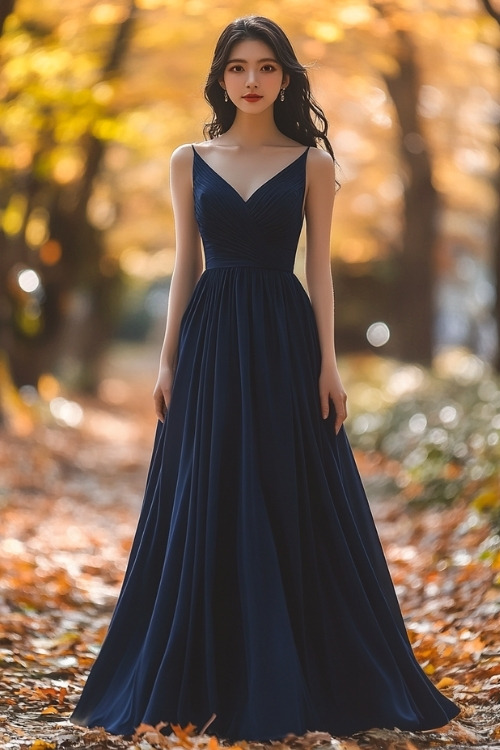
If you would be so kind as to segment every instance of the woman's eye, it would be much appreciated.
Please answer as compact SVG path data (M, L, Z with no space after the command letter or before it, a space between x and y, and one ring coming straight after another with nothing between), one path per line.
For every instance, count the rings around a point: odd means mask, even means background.
M239 65L234 65L229 68L230 73L231 72L240 72L243 70L243 66Z
M273 72L277 69L274 66L269 64L270 65L264 65L262 69L266 72Z

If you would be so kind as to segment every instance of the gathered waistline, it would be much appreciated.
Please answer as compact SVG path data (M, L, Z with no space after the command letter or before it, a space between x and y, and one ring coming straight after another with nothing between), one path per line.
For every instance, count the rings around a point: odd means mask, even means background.
M206 266L205 272L230 269L241 269L263 271L261 270L283 273L293 274L293 269L289 269L269 266L251 264L233 263L228 262L228 263Z

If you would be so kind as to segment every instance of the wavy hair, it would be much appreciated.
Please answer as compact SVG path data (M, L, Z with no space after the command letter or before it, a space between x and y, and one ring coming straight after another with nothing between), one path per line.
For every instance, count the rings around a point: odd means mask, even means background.
M232 49L236 43L248 39L262 41L272 49L283 70L290 77L283 103L278 98L274 104L274 119L277 127L286 136L306 146L316 147L320 144L331 156L335 162L334 150L327 136L328 123L323 111L312 95L309 81L305 67L300 64L289 40L283 31L275 22L262 16L250 15L235 20L226 27L218 39L204 91L205 98L212 108L212 119L204 127L205 138L212 139L228 131L234 121L236 114L236 106L230 101L224 102L224 92L220 84Z

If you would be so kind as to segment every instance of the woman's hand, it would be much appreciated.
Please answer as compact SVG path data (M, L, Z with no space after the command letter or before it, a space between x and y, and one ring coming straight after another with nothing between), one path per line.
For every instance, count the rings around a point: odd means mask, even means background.
M319 392L322 416L324 420L328 417L330 409L330 398L333 403L336 415L335 422L335 432L338 433L347 416L347 395L342 385L339 373L336 365L332 365L324 364L321 369L319 381Z
M166 412L170 404L171 392L174 374L174 371L172 367L161 365L156 385L153 392L153 396L155 407L155 411L158 418L161 422L164 422Z

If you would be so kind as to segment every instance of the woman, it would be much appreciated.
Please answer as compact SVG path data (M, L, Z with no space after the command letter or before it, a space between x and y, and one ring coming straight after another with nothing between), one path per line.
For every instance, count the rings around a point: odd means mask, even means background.
M159 422L140 520L121 594L106 638L73 717L76 722L128 735L141 722L203 725L212 718L209 730L223 738L265 741L314 729L342 735L377 726L416 730L443 726L459 709L436 690L415 661L359 476L342 425L346 417L346 397L337 368L333 340L333 296L330 269L330 229L335 190L335 164L323 113L311 96L307 77L282 30L268 18L248 17L230 23L219 39L204 94L214 110L206 142L178 147L171 161L171 185L177 244L165 335L154 399ZM307 228L306 274L310 298L292 272L304 214ZM206 266L203 272L201 235Z

